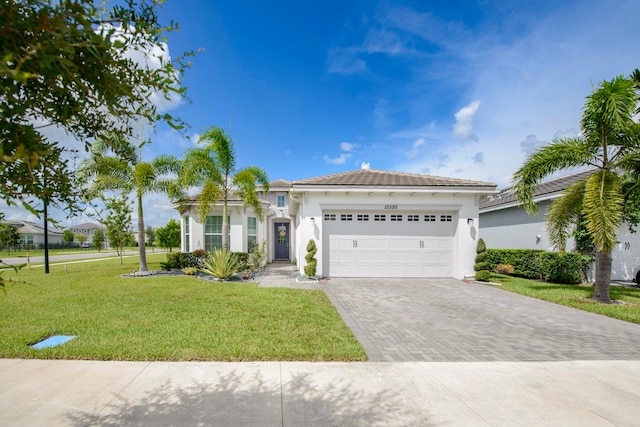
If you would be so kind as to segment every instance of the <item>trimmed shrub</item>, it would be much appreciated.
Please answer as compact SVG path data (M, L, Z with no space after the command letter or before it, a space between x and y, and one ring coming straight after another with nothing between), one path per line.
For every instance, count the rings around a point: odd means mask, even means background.
M476 254L474 269L476 272L476 280L483 281L487 281L490 276L490 265L488 261L487 263L488 256L485 242L481 237L478 241L476 249Z
M311 277L316 274L317 261L314 257L317 252L317 250L314 239L310 239L306 247L307 251L307 255L304 257L307 263L304 267L304 271L306 276Z
M514 274L514 266L510 264L498 264L494 269L495 272L499 274L512 275Z
M196 249L198 250L194 250L191 254L196 257L198 258L202 258L207 257L208 252L204 249Z
M488 271L490 270L490 266L488 262L479 262L474 265L474 269L476 272L481 271L487 270Z
M475 274L475 278L477 281L481 281L486 282L490 281L491 273L492 272L485 270L481 270L483 271L479 271Z
M576 283L580 283L580 272L587 267L588 258L577 253L568 253L560 254L556 252L548 252L540 250L522 249L489 249L487 260L491 270L497 271L496 268L501 264L511 265L513 268L513 273L503 273L526 278L565 284Z

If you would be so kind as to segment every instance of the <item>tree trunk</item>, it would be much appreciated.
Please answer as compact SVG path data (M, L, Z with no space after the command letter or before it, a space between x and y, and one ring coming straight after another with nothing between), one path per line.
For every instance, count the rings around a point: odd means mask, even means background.
M227 251L229 248L228 233L229 235L229 226L227 216L227 196L225 192L223 207L222 230L222 248Z
M144 229L143 207L142 204L142 195L138 195L138 237L139 255L140 261L139 272L147 272L148 270L146 259L146 249Z
M599 302L606 303L611 303L610 294L610 286L612 263L612 258L610 253L605 253L598 250L596 253L594 295L593 299Z

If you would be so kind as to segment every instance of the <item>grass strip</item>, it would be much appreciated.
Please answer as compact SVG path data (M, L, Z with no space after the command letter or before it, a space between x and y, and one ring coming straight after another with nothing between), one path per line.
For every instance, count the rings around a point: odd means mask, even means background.
M556 284L503 275L492 274L491 280L502 285L501 289L575 308L634 323L640 323L640 289L620 286L611 286L611 299L617 302L612 304L603 304L593 300L593 285L586 286L578 285L568 285Z

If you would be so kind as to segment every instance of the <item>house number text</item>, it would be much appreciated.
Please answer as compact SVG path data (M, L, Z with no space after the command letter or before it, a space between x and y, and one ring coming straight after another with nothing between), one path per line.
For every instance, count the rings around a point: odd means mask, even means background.
M393 210L398 209L398 205L384 205L384 209L387 210Z

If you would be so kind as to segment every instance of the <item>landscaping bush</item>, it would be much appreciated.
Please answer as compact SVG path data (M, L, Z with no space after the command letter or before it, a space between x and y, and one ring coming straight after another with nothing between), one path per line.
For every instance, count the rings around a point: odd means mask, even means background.
M316 244L315 246L315 242L312 238L308 243L307 248L306 246L307 251L307 255L304 257L307 263L304 267L304 271L306 276L311 277L316 274L317 261L314 257L317 251Z
M198 269L195 267L184 267L186 268L182 268L182 272L186 275L195 275Z
M486 270L481 270L483 271L479 271L475 274L475 278L477 281L481 281L486 282L490 281L491 273L490 271Z
M241 270L242 265L237 259L236 254L224 249L214 249L214 251L209 254L209 259L204 262L205 266L199 270L203 271L203 272L224 280L229 279L234 274Z
M514 274L514 266L510 264L498 264L494 269L495 272L499 274L512 275Z
M258 245L257 243L254 244L252 250L250 254L248 263L251 270L255 270L263 266L266 259L266 240L262 240L262 244Z
M486 260L488 257L486 245L483 239L481 238L477 242L476 255L474 269L476 272L475 276L476 280L481 281L488 281L490 276L490 265Z
M208 254L206 250L204 249L196 249L198 250L194 250L191 254L196 257L198 258L202 258L207 257Z
M162 269L167 270L176 269L180 269L188 267L200 268L204 266L204 261L207 256L207 252L202 249L189 253L179 252L167 254L167 261L160 263Z
M244 270L248 268L249 254L250 253L244 252L232 252L235 256L237 261L241 266L240 270Z
M479 262L474 265L474 269L476 272L481 271L485 271L483 270L489 271L490 269L490 264L487 262Z
M557 252L548 252L540 250L524 249L488 249L488 253L487 262L492 270L496 271L499 265L509 265L513 267L513 273L502 273L531 279L544 280L556 283L580 283L580 273L586 266L588 258L576 253L567 253L561 254Z

